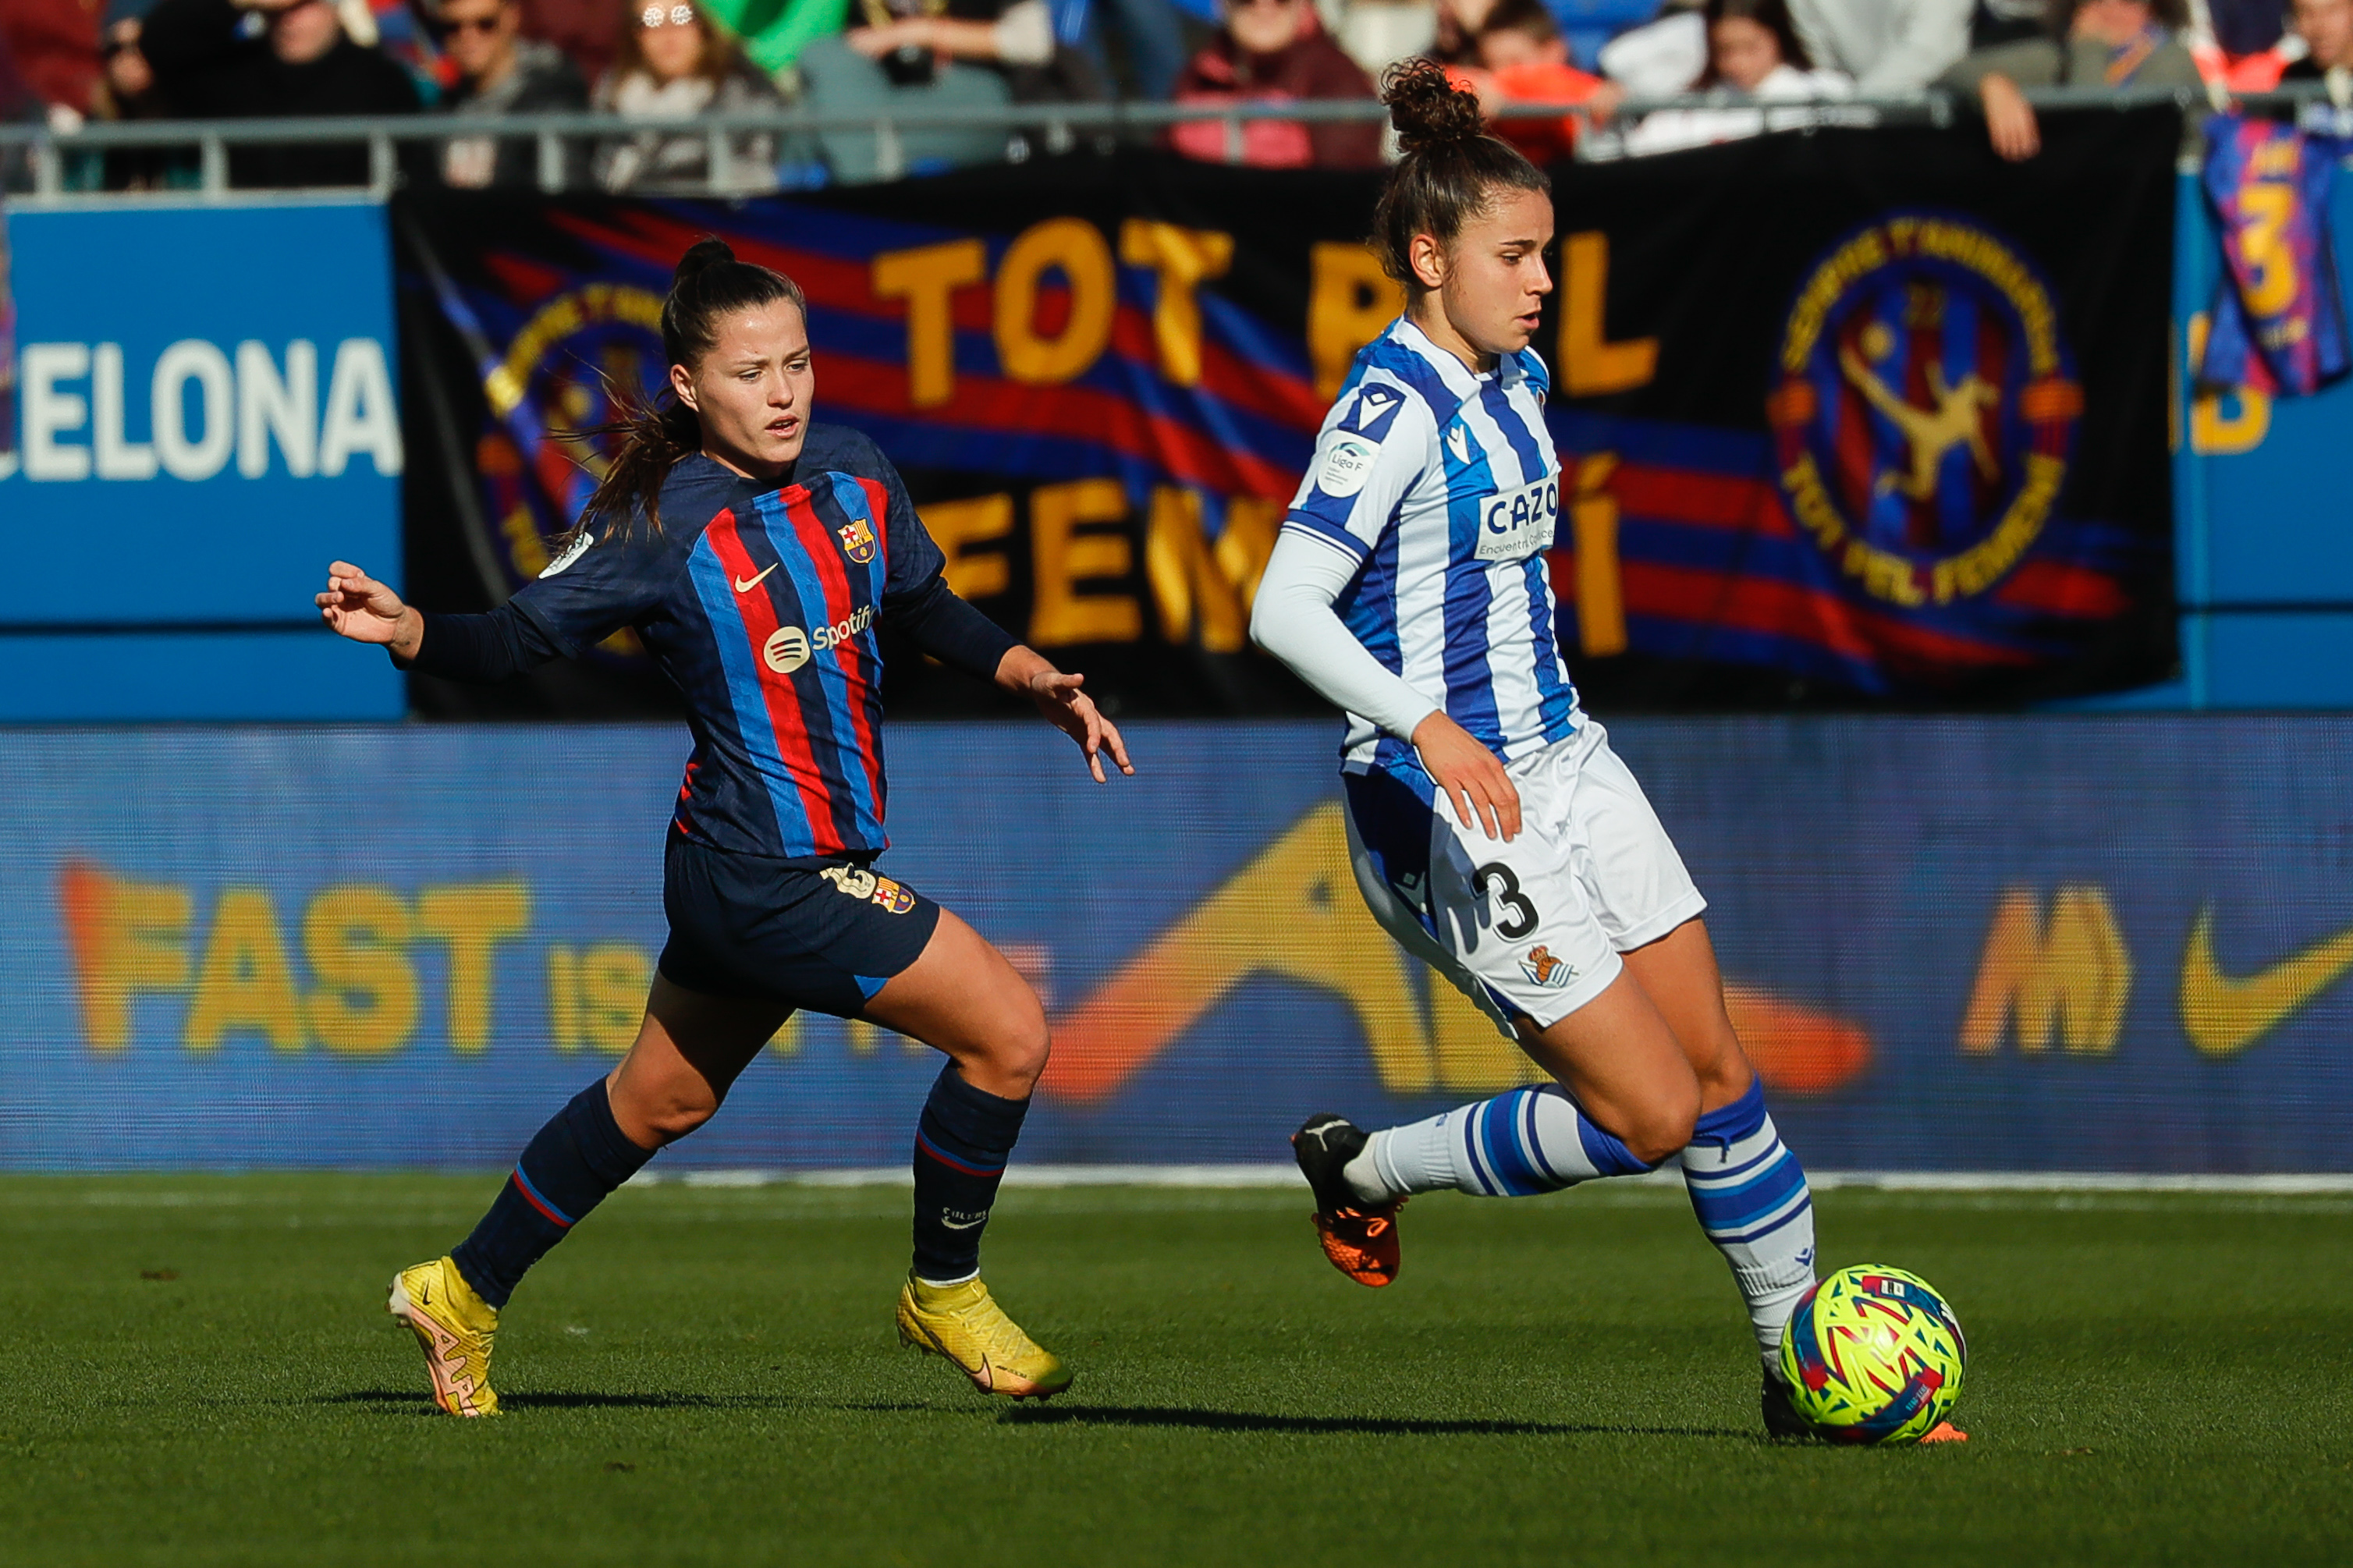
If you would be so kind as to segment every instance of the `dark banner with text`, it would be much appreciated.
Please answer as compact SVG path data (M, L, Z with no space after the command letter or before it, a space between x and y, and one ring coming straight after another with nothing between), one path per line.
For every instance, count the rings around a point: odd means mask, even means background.
M2166 358L2176 115L2156 110L2055 118L2042 157L2013 170L1970 139L1908 130L1770 137L1668 157L1556 169L1556 289L1536 345L1556 370L1552 419L1568 493L1551 560L1576 674L1605 703L1642 706L2018 700L2144 683L2172 663ZM660 388L659 303L676 257L705 232L797 279L809 297L818 414L871 433L904 471L958 591L1130 713L1240 714L1314 710L1314 700L1246 642L1250 601L1330 396L1402 300L1364 248L1376 177L1229 169L1128 153L740 205L418 195L397 209L412 440L407 580L420 601L454 609L495 602L541 569L602 465L596 444L565 435L610 417L612 387ZM627 632L583 664L491 695L417 682L420 711L614 714L667 703ZM964 712L988 700L957 678L910 658L892 668L897 712Z

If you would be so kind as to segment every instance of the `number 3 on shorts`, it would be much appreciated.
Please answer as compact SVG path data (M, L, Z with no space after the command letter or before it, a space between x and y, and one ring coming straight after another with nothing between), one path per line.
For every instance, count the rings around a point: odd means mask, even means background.
M1534 932L1540 921L1538 911L1523 891L1519 880L1511 868L1500 862L1492 862L1477 868L1473 877L1473 888L1484 897L1491 882L1501 886L1497 900L1512 912L1512 920L1495 925L1495 932L1506 941L1517 941Z

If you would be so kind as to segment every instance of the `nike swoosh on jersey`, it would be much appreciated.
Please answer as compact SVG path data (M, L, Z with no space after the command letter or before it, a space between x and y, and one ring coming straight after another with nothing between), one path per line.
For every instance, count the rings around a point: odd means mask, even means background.
M941 1223L944 1228L954 1230L962 1230L974 1228L985 1224L989 1216L985 1214L976 1218L962 1222L958 1222L943 1217Z
M733 583L734 591L740 594L748 592L778 568L779 562L771 565L755 575L747 579L736 579Z
M2222 974L2215 960L2212 942L2213 909L2202 910L2190 933L2184 953L2180 986L2180 1011L2185 1032L2194 1047L2208 1056L2227 1057L2255 1043L2353 969L2353 927L2339 932L2273 966L2248 976L2234 978Z

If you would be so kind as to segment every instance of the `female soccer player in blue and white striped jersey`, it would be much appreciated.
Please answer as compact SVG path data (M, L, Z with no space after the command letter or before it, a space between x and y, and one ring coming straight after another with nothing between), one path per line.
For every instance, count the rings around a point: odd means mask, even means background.
M1699 892L1631 773L1580 707L1554 637L1556 610L1544 560L1560 509L1561 472L1543 412L1549 376L1534 351L1555 223L1547 179L1514 149L1483 133L1477 102L1424 61L1394 68L1384 90L1405 150L1377 207L1375 241L1388 271L1408 289L1408 311L1363 353L1324 424L1311 471L1290 511L1255 604L1252 636L1348 715L1343 776L1357 881L1385 928L1470 997L1556 1080L1368 1135L1335 1115L1311 1118L1293 1142L1318 1200L1317 1226L1331 1261L1362 1284L1386 1285L1398 1268L1397 1211L1409 1194L1443 1187L1482 1195L1527 1195L1680 1161L1701 1226L1731 1263L1765 1359L1764 1415L1770 1429L1794 1431L1775 1367L1785 1323L1814 1276L1811 1201L1800 1165L1780 1142L1727 1015Z

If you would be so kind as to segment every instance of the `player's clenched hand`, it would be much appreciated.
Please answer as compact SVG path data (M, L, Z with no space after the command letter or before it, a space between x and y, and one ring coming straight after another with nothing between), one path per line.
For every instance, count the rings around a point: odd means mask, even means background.
M1467 826L1477 826L1490 837L1506 841L1515 838L1522 823L1517 790L1499 758L1442 711L1434 711L1418 724L1410 739L1430 776L1453 803L1458 819Z
M388 587L352 563L337 561L330 564L327 589L314 597L324 623L339 635L358 642L386 646L403 658L414 658L421 639L423 619Z

